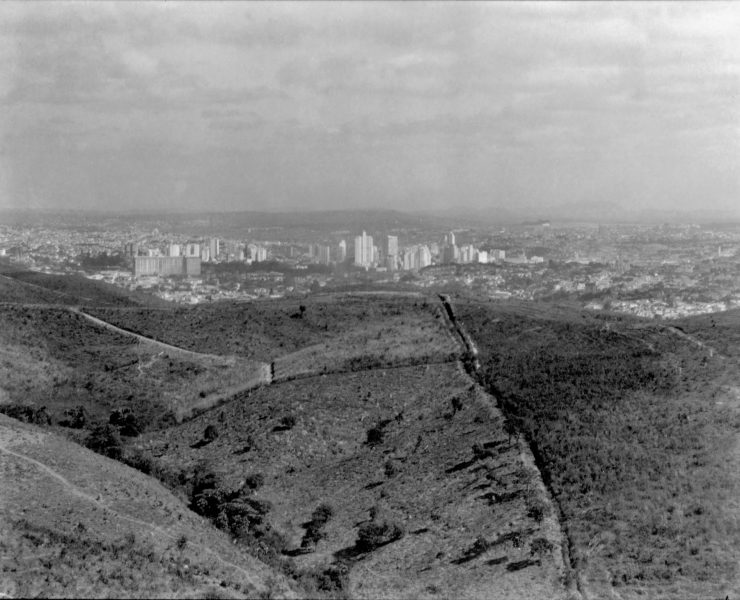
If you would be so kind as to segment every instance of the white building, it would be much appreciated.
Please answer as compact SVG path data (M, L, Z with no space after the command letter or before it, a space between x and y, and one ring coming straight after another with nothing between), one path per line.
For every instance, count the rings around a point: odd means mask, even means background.
M355 265L367 268L373 265L374 259L374 252L373 237L366 235L365 231L363 231L361 236L357 236L355 239Z
M337 252L336 259L338 263L342 263L346 260L347 256L347 246L346 242L343 238L339 243L337 247Z

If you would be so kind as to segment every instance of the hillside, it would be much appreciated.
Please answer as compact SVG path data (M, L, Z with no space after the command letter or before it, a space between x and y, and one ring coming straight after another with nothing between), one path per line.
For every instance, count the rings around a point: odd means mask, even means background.
M376 328L390 319L409 328L427 325L439 310L438 303L413 295L407 296L381 295L370 298L363 295L342 294L313 295L302 300L284 300L249 302L222 302L192 306L179 306L171 310L158 311L141 308L85 307L88 313L127 330L193 351L220 354L230 354L267 362L309 346L332 340L348 332L360 331L369 326Z
M739 587L740 537L738 491L740 397L737 362L740 321L733 312L672 322L647 321L555 305L516 302L484 303L407 294L330 293L302 299L184 307L19 301L0 305L0 403L6 413L52 425L43 431L15 424L8 435L27 453L31 439L41 441L44 464L55 472L82 463L80 487L104 464L126 484L101 483L113 501L133 506L129 490L159 480L201 516L185 523L226 542L234 553L246 553L286 577L300 594L317 597L603 598L677 600L724 596ZM24 518L14 513L11 540L79 549L70 533L37 533L50 524L35 504ZM152 564L141 567L139 550L105 534L104 524L83 527L104 536L89 542L112 564L156 570L173 556L167 546ZM47 481L11 464L8 475L24 494ZM141 470L130 483L131 471L50 434L54 430ZM69 560L47 590L69 589L80 563ZM11 580L26 593L37 593L18 564ZM7 507L22 506L21 495L9 497ZM33 287L12 288L22 295Z
M455 312L478 346L481 379L530 442L539 467L562 513L574 563L583 590L597 597L632 598L716 598L738 589L738 560L740 553L737 501L737 454L739 426L737 363L668 326L631 319L576 312L556 317L535 305L527 311L501 304L460 303ZM737 336L735 321L717 316L717 329L727 322L727 329L713 335L730 345ZM710 339L700 319L682 323L698 337Z
M22 269L0 259L0 302L39 304L79 305L83 304L117 306L168 307L169 303L151 295L138 292L129 292L113 285L88 279L80 275L51 275Z
M40 429L0 415L0 466L3 484L0 488L0 592L8 597L62 596L71 597L252 597L266 593L295 597L286 580L255 559L238 551L227 537L185 507L178 499L149 477Z
M326 573L345 573L344 593L353 598L445 597L488 598L566 598L559 529L526 448L507 436L496 404L452 362L444 365L382 369L313 377L261 388L177 427L147 435L136 444L170 469L183 469L182 480L193 481L203 469L214 474L225 488L236 488L248 481L257 481L252 498L268 503L272 550L290 556L305 586L325 584ZM361 549L358 542L363 525L385 522L398 527L403 536L374 548ZM332 516L315 544L303 545L313 511L323 504L331 506ZM538 538L553 546L540 556L529 553ZM217 428L218 436L210 442L203 437L208 425Z
M97 323L78 311L56 306L1 305L0 310L0 401L46 406L55 421L64 420L66 411L82 406L90 418L106 420L113 409L134 411L142 427L152 427L190 413L199 406L211 406L226 392L258 385L267 378L268 365L237 357L202 354L167 346Z

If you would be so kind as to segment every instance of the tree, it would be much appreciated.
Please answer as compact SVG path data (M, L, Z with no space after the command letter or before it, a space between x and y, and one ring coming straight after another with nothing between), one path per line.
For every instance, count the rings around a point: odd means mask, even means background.
M121 458L123 453L123 446L119 435L117 429L109 424L104 424L93 429L86 439L85 442L86 447L98 453L113 459L117 460Z
M219 433L217 428L214 424L210 424L204 429L203 439L208 442L211 442L218 438Z
M530 545L530 556L535 557L540 560L545 556L549 555L554 548L553 544L550 541L543 537L541 537L533 540Z
M518 439L519 433L518 429L514 422L512 418L507 418L504 423L504 430L508 437L508 444L511 445L512 438Z

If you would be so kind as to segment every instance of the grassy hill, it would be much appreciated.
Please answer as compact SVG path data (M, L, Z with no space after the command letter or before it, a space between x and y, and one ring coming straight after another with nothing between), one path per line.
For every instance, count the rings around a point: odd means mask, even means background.
M737 389L737 364L665 327L627 318L602 318L579 312L553 317L546 309L523 311L514 306L467 303L457 306L457 315L478 346L482 381L499 399L506 414L515 421L530 442L545 479L561 509L575 565L585 589L599 597L703 598L724 595L737 589L740 536L737 517L737 447L740 418L736 392L733 405L727 400ZM683 323L695 335L710 340L699 319ZM738 331L728 330L714 336L732 347Z
M175 416L188 414L200 405L210 406L226 391L259 384L265 365L239 357L203 355L180 351L93 323L78 312L52 306L2 305L0 311L0 401L45 406L56 422L64 419L65 411L82 406L91 418L107 420L112 409L129 409L135 413L142 426L152 427Z
M89 313L120 327L167 343L199 352L235 355L267 362L308 346L333 340L340 335L369 326L376 327L390 319L410 327L427 325L438 310L438 303L423 298L398 296L365 297L340 294L310 296L304 299L249 302L221 302L190 307L182 306L166 311L158 311L141 308L85 308Z
M296 598L286 579L255 559L240 552L225 535L186 508L178 499L149 477L40 429L0 415L0 468L3 484L0 488L0 592L10 597L222 597L227 598L254 597L264 593Z

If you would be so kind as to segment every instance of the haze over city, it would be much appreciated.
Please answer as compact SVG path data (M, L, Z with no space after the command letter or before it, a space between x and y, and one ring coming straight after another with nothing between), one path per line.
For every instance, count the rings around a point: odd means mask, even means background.
M598 210L617 218L648 210L738 214L740 131L740 43L740 7L731 3L343 3L57 2L33 3L5 2L0 5L0 50L5 66L0 72L0 208L139 210L261 210L394 208L411 211L463 207L476 211L504 207L549 218L565 205L572 212Z

